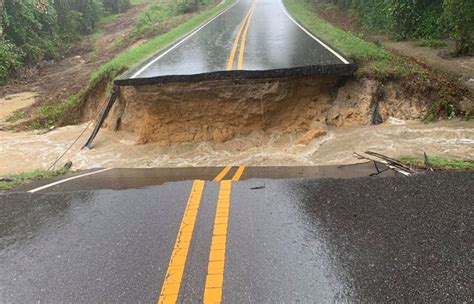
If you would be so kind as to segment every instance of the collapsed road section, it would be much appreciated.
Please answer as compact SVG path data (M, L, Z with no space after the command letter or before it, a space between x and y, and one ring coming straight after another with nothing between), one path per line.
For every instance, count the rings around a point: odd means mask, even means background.
M102 113L94 131L86 144L90 149L95 137L110 113L114 113L107 125L117 130L125 128L138 134L137 142L166 141L170 136L184 133L174 130L179 127L185 134L175 142L206 140L225 141L233 136L245 134L254 128L285 127L285 115L298 105L298 100L329 95L345 79L354 73L356 66L332 48L305 29L290 16L281 1L261 0L240 0L188 35L116 80L113 93ZM167 127L169 121L174 121L174 127ZM99 105L87 105L97 110Z

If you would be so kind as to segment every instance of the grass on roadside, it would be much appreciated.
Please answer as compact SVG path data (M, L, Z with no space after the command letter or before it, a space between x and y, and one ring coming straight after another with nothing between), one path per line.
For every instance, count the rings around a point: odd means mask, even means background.
M62 168L55 170L50 171L44 170L36 170L31 172L27 172L14 174L10 174L4 175L12 179L12 181L0 181L0 190L10 190L17 187L27 184L33 181L63 175L69 172L67 169Z
M414 45L420 47L439 48L446 47L448 44L447 45L446 41L435 39L420 39L422 40L415 41Z
M6 122L11 123L15 123L25 118L26 117L26 113L22 110L19 110L15 112L6 119Z
M156 32L160 33L159 25L164 21L177 16L182 15L178 10L178 6L177 3L169 2L171 3L162 3L150 5L147 9L140 14L137 20L134 31L132 32L131 37L132 39L136 39L143 35L144 33L149 32Z
M100 32L100 26L111 22L114 21L120 17L123 16L123 13L119 14L107 14L101 17L97 24L97 28L98 28L93 35L97 35L97 32L101 33Z
M236 0L227 0L224 4L218 5L200 12L186 20L182 23L169 31L163 34L157 36L146 43L131 49L127 50L98 68L92 72L88 85L79 92L60 102L55 104L42 106L37 110L37 115L30 125L32 129L49 128L53 126L58 126L62 124L66 114L78 104L80 100L100 82L107 82L106 86L110 86L113 79L128 69L150 57L162 49L168 46L184 36L234 3ZM75 123L74 121L66 121L70 124Z
M55 104L42 106L38 109L37 114L35 118L31 123L31 128L34 129L49 128L54 126L59 123L60 124L64 114L69 110L72 109L83 95L83 91L80 92L71 96L67 99Z
M177 40L181 38L221 11L235 2L232 0L227 0L224 4L213 7L195 15L183 23L169 31L152 39L146 43L122 53L110 61L98 68L91 76L91 84L93 85L99 81L105 79L109 79L111 80L124 71L143 61L144 59L148 58Z
M442 157L429 157L428 160L433 169L437 170L448 171L461 171L474 170L474 161L460 160L450 159ZM424 159L408 156L400 156L399 160L408 165L414 166L420 168L425 168Z
M360 65L360 73L365 74L374 74L382 79L396 77L408 76L416 72L416 68L405 60L389 52L379 45L365 40L359 37L354 33L345 31L318 17L313 6L314 4L308 1L296 0L284 0L284 3L289 12L305 27L312 32L317 34L318 38L322 39L338 50L344 55L352 59Z
M145 2L147 0L130 0L131 7L132 6L133 6L141 4Z

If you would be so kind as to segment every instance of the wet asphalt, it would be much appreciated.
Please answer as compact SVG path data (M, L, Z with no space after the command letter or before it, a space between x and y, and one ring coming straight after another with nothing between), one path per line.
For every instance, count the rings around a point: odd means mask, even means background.
M281 0L238 0L237 3L204 27L176 47L166 49L134 69L123 75L121 79L136 78L145 78L175 75L190 75L226 71L233 46L247 15L255 2L256 6L244 38L245 28L241 33L232 70L260 71L337 64L349 64L349 62L330 47L330 50L307 33L295 23L290 18ZM238 59L243 42L245 40L243 63L242 67L238 68Z
M76 172L63 176L33 182L29 184L13 190L16 191L28 191L72 177L73 178L86 173L95 173L92 175L83 177L63 183L51 186L40 192L66 192L108 189L115 190L122 190L159 185L169 182L196 180L201 180L212 181L225 167L186 167L184 168L117 168L102 172L97 169ZM336 166L298 166L288 167L284 166L270 167L246 167L240 180L259 178L281 179L298 178L327 177L342 178L363 177L378 173L375 165L371 162L357 164ZM384 171L379 175L384 176L393 176L397 174L391 170L385 171L385 166L379 164L379 171ZM231 178L237 170L238 166L233 166L225 178Z
M340 179L319 178L279 179L252 178L232 183L228 227L223 292L223 303L312 303L345 302L381 303L392 302L427 302L460 303L473 301L474 245L473 205L474 172L425 174L409 177L364 177ZM140 189L34 193L0 193L0 303L29 303L36 302L59 303L154 303L158 298L193 181L175 181ZM219 182L206 181L179 294L179 303L202 303L219 187Z

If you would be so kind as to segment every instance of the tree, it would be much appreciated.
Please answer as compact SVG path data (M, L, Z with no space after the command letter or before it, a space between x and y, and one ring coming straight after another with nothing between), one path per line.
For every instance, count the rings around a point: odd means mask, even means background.
M4 0L0 0L0 41L3 37L3 21L4 5Z
M447 30L450 35L456 42L456 54L465 54L469 55L474 53L474 1L464 0L444 0L443 7L444 5L444 17L446 21Z
M367 28L388 34L398 39L433 39L452 38L456 43L456 53L461 54L472 54L474 51L474 0L310 0L313 1L321 1L354 10L360 17L361 23Z
M106 10L111 13L118 14L116 13L121 13L127 10L130 6L130 1L128 0L103 0L103 5Z

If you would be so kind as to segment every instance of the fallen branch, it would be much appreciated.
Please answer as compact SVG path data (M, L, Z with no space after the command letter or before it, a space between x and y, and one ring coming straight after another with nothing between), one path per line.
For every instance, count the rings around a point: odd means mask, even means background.
M404 164L398 160L375 152L369 151L364 152L367 154L383 160L384 160L393 165L404 169L409 172L413 171L411 170L413 169Z
M369 151L364 153L368 154L368 156L362 155L358 153L354 152L354 156L359 159L363 159L371 161L373 161L376 165L377 163L383 164L389 168L403 175L408 176L409 176L417 172L396 160L378 153L377 153ZM377 175L385 171L379 171L377 164L376 167L378 172Z
M425 151L424 153L424 163L426 170L433 172L434 170L434 169L431 165L430 163L427 155Z

